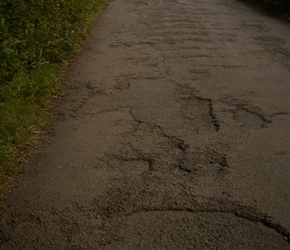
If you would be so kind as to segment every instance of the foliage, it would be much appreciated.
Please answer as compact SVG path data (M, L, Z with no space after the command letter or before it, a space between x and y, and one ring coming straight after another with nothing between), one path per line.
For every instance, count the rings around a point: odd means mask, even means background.
M88 31L92 22L104 0L51 0L47 1L41 0L0 0L0 183L15 170L17 159L17 153L20 148L26 147L33 142L33 136L39 126L47 117L46 109L52 92L55 91L56 85L62 70L62 63L69 58L76 49L80 41Z
M283 19L290 21L290 0L245 0L248 1L259 6L268 12L274 14Z
M31 71L33 67L46 63L57 63L66 59L69 54L77 44L80 38L85 32L87 28L87 18L99 8L100 0L52 0L48 1L40 0L0 0L0 8L1 18L0 23L1 27L0 42L0 84L5 84L12 80L15 74L22 70L27 72Z

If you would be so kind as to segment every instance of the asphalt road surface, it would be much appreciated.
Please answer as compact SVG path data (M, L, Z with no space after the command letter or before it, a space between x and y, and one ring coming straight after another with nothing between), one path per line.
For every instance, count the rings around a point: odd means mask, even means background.
M237 0L116 0L110 2L94 27L80 54L72 66L65 81L67 85L66 96L60 101L57 118L46 141L31 160L29 170L3 203L1 226L1 250L30 249L241 249L290 249L289 236L290 229L289 88L290 25L258 13Z

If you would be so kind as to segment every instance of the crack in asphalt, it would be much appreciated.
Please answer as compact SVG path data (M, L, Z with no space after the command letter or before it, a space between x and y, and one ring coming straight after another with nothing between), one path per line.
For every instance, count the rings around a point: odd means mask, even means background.
M61 116L54 128L55 134L39 149L21 183L10 194L4 204L0 227L0 250L31 249L270 249L288 249L290 241L288 196L289 192L288 107L289 96L286 92L289 80L289 28L254 13L237 1L219 0L196 1L186 0L146 0L146 3L119 0L111 1L76 60L68 77L67 92L59 110ZM62 121L65 116L76 117Z
M188 208L189 209L181 209L176 208L172 209L166 210L159 209L161 210L155 209L157 210L145 210L135 211L129 214L126 214L127 217L132 215L135 214L141 213L160 212L167 212L171 211L176 212L187 212L196 214L197 213L202 213L223 214L231 214L239 218L241 218L247 220L251 222L260 223L264 225L264 226L274 230L279 234L280 234L285 237L285 241L286 239L290 244L290 232L285 228L278 224L272 222L267 215L263 215L253 214L250 212L252 208L245 208L245 211L235 211L232 209L206 209L200 210Z
M175 136L167 135L164 131L160 125L153 123L144 121L137 119L135 115L134 114L133 109L131 106L129 112L135 122L142 124L145 124L150 127L154 127L158 129L161 133L163 137L170 139L171 142L184 153L186 154L187 153L187 149L189 148L188 144L185 143L185 141Z
M175 147L181 151L181 155L176 159L177 165L179 169L188 173L196 173L200 169L192 163L192 159L197 162L199 161L193 153L189 151L189 145L183 140L175 136L169 135L165 133L162 127L154 123L146 122L136 118L133 111L133 107L126 107L129 108L129 112L132 117L134 121L140 124L144 124L148 126L156 129L160 132L163 137L168 138ZM213 150L214 151L208 152L208 160L207 160L209 165L213 165L218 164L217 172L221 175L228 173L230 167L227 161L227 156L219 153Z
M271 117L276 118L274 117L281 116L285 116L289 115L289 112L275 112L277 113L273 113Z
M216 132L218 132L220 128L220 122L217 117L214 111L213 105L213 101L211 99L207 99L208 101L209 109L209 113L212 118L212 122L215 128Z
M272 122L271 120L267 118L263 115L257 111L249 108L249 107L246 106L242 104L241 105L237 105L237 109L246 111L247 112L257 116L264 122L267 124Z
M152 207L141 207L137 209L132 208L128 210L113 210L115 211L110 210L109 214L104 215L109 219L114 220L114 218L122 216L129 217L136 214L145 213L152 213L159 212L163 213L170 212L186 212L194 214L204 213L219 214L231 214L239 218L255 223L260 223L264 226L273 230L284 237L286 241L290 243L290 232L284 227L277 223L273 222L271 217L266 214L259 212L255 209L241 204L235 201L224 200L220 199L210 199L202 203L198 203L192 196L192 205L186 207L177 205L167 207L166 203L160 206L156 206L153 210Z

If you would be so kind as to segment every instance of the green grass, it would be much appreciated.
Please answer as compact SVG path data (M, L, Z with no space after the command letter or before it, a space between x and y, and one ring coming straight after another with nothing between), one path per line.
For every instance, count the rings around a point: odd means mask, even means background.
M0 191L21 171L23 163L23 152L30 152L37 144L39 132L49 120L51 103L60 92L60 80L64 70L64 63L72 57L78 49L80 42L84 39L101 8L102 4L105 0L52 0L48 2L41 0L0 0L0 27L3 32L0 35L0 156Z
M50 64L46 65L43 65L36 68L28 74L23 72L17 74L9 84L0 86L0 111L1 113L0 120L0 183L4 183L12 175L18 172L19 149L29 148L36 143L36 133L42 124L48 119L49 115L47 108L51 97L51 93L56 90L56 85L59 79L61 66L57 64Z

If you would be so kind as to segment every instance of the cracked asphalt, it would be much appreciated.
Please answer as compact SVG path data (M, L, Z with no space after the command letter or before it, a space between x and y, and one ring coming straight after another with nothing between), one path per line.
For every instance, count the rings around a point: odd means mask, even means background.
M289 106L289 86L290 26L258 13L237 0L117 0L110 2L95 25L81 52L72 65L65 80L67 90L57 109L57 118L42 146L31 160L27 172L2 203L0 249L6 250L27 249L269 249L290 249L289 238L290 229Z

